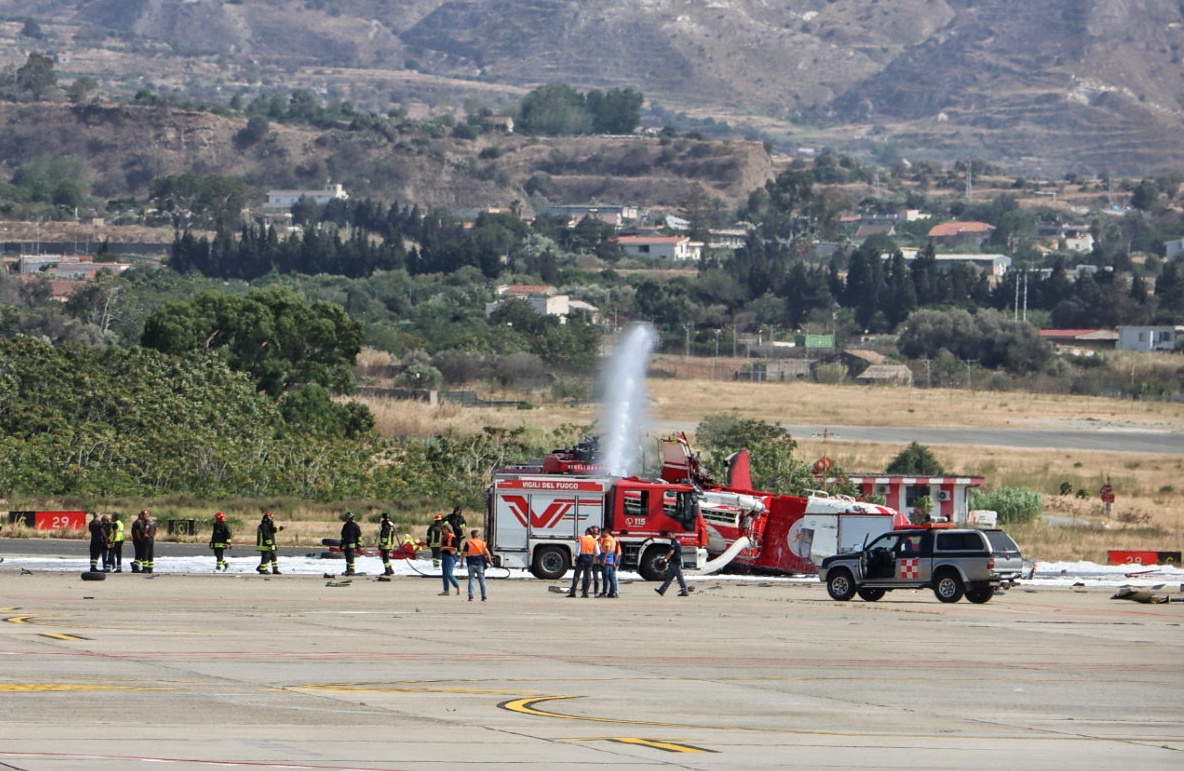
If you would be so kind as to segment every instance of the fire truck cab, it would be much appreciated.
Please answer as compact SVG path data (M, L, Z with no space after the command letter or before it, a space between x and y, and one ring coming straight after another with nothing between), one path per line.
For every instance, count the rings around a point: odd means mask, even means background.
M638 571L645 580L657 580L665 573L660 564L669 547L659 534L669 530L684 545L684 568L697 569L706 562L706 530L698 507L696 490L688 485L613 476L531 473L508 469L495 473L487 494L486 529L489 546L496 566L529 570L538 578L553 580L562 578L573 564L579 538L588 527L611 528L623 549L621 569Z

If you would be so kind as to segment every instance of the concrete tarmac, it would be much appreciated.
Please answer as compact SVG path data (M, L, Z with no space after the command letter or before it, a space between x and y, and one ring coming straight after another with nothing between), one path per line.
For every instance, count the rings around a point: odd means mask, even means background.
M650 583L623 584L621 599L569 599L541 580L491 580L489 602L439 595L440 583L430 579L357 577L344 587L314 576L121 574L93 583L65 573L24 574L0 564L0 768L28 771L93 770L247 768L396 770L481 769L887 769L1178 769L1184 758L1184 603L1144 605L1108 599L1114 591L1019 587L985 605L940 604L929 591L894 592L877 603L831 601L822 585L700 579L690 597L656 596Z

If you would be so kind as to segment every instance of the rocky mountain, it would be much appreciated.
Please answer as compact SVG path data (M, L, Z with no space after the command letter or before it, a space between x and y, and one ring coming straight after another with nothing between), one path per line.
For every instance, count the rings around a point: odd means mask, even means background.
M0 58L17 65L30 48L56 53L64 80L84 73L125 89L144 82L191 91L310 87L383 112L396 103L410 111L459 107L466 98L501 108L538 83L562 81L581 88L634 87L663 108L760 130L786 147L829 145L846 151L943 160L970 157L996 162L1022 173L1053 175L1069 171L1149 175L1184 168L1184 66L1184 2L1164 0L814 0L406 0L0 0L0 16L15 20L0 28ZM28 18L37 20L41 37L22 35Z

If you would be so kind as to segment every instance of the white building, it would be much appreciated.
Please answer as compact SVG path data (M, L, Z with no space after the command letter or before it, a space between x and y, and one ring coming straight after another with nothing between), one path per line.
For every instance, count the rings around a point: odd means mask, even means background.
M617 241L627 255L678 261L698 261L701 255L702 243L693 241L687 236L634 235L618 237Z
M330 184L321 190L268 190L265 208L270 209L289 209L302 198L310 198L319 205L323 205L332 200L348 200L349 196L341 184Z
M567 294L559 294L554 287L543 285L504 285L497 288L498 299L485 305L485 311L487 319L506 302L515 299L525 302L539 315L553 315L558 317L562 323L566 323L567 316L574 311L588 311L595 321L598 315L597 308L582 301L572 301Z
M1118 326L1118 333L1117 350L1149 351L1175 351L1180 343L1184 340L1184 326L1179 326L1159 325L1161 326Z

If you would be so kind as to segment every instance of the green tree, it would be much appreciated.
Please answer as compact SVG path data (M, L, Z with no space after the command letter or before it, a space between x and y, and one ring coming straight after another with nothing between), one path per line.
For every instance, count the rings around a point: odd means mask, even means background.
M1036 519L1042 511L1043 497L1037 491L1024 487L1002 487L990 490L971 489L969 499L970 508L996 511L999 516L999 524L1005 524L1027 522Z
M928 448L914 441L890 462L885 470L888 474L913 474L933 476L940 476L944 474L944 468Z
M17 70L16 74L15 83L17 90L34 100L42 100L57 88L57 78L54 68L53 60L45 55L35 52L30 52L27 57L26 63Z
M590 114L592 131L596 133L615 134L628 134L633 132L640 122L641 108L645 99L642 94L630 88L622 89L614 88L605 93L595 90L588 92L585 98L586 110Z
M44 154L25 163L17 171L13 179L14 185L25 191L29 200L50 203L57 206L72 208L85 205L91 193L91 170L84 160L74 155L62 155Z
M250 374L259 390L275 398L298 385L313 383L345 393L353 392L353 379L350 369L360 350L363 337L362 325L348 317L340 306L324 302L308 303L289 289L275 288L251 293L241 298L206 292L191 302L169 303L158 308L146 320L141 345L175 355L198 351L223 350L232 369Z
M66 91L68 99L73 103L80 103L85 100L98 89L99 85L95 78L88 76L83 76L74 80Z
M516 124L521 133L552 135L572 135L588 133L592 127L592 120L587 110L584 96L566 84L556 83L538 87L525 96L519 106L519 119Z
M726 460L737 451L748 449L754 489L795 495L816 485L808 465L792 458L797 445L788 432L780 426L761 420L746 419L726 414L713 414L705 417L696 430L696 440L703 449L705 466L715 479L725 479Z

